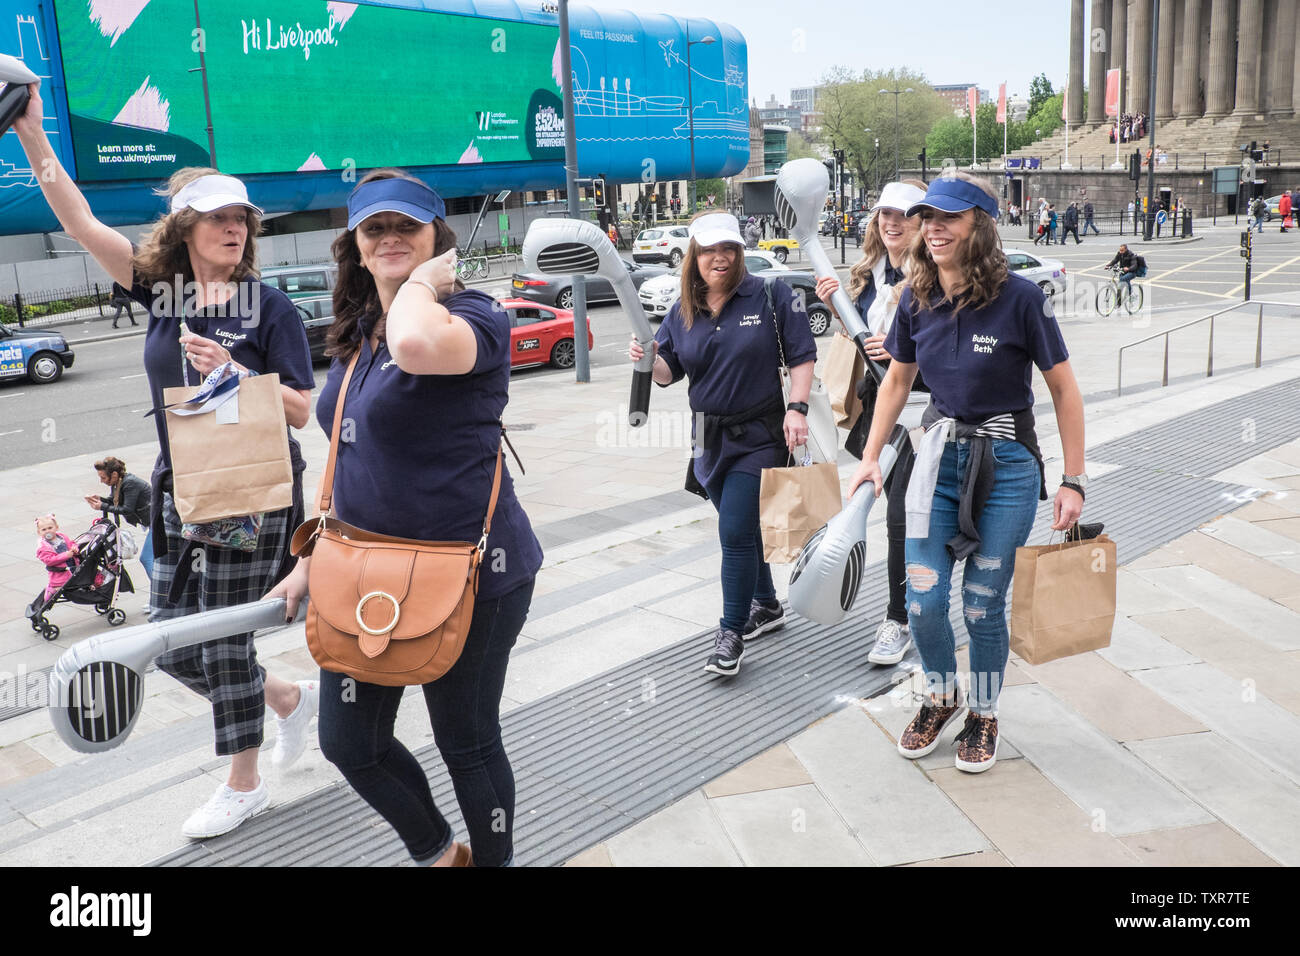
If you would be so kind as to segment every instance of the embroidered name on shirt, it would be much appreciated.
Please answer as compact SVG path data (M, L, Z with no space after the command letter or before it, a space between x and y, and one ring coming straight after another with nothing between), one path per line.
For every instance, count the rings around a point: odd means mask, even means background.
M988 354L992 354L994 347L999 339L992 336L976 334L972 336L973 351L977 353Z
M761 325L761 314L756 314L752 315L746 315L740 318L738 322L738 326L752 326Z
M397 364L395 360L389 360L381 365L381 371L385 370L391 366Z
M247 339L247 333L242 333L236 334L227 330L221 329L217 329L214 334L218 336L223 340L223 344L228 347L230 343L241 341Z

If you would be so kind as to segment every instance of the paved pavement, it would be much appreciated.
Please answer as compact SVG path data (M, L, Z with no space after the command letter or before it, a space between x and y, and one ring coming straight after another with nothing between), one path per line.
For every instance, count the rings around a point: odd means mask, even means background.
M1013 661L1003 701L1004 750L995 769L977 778L958 773L942 750L916 765L896 756L892 740L910 715L909 687L873 701L842 700L825 720L581 855L573 863L881 864L943 863L1239 865L1300 862L1300 772L1294 745L1300 723L1300 442L1291 441L1217 477L1251 489L1226 516L1121 569L1117 624L1111 649L1034 668ZM529 472L516 485L547 552L532 615L513 654L503 707L514 709L715 626L720 610L716 530L710 506L679 491L689 423L684 387L655 391L651 424L639 431L624 426L628 370L614 365L597 367L588 386L555 374L516 377L506 420ZM111 755L82 758L60 744L42 711L0 721L0 865L149 863L184 844L179 824L224 776L224 763L211 755L209 706L165 676L150 674L144 713L130 742ZM1264 369L1242 370L1254 353L1253 324L1218 332L1225 356L1214 379L1203 380L1204 341L1178 350L1171 389L1127 388L1159 377L1160 354L1126 364L1126 395L1114 397L1115 345L1204 312L1153 315L1148 327L1067 316L1062 322L1088 403L1088 447L1299 375L1300 336L1271 335ZM103 620L87 609L60 605L51 613L63 635L49 645L31 632L20 611L45 580L34 560L30 516L43 511L80 517L93 479L85 455L3 470L8 506L0 520L0 668L0 695L33 700L41 686L20 676L52 663L64 647L101 629ZM291 680L315 673L298 626L263 636L258 647L267 668ZM314 745L291 772L268 777L277 805L339 782ZM405 700L398 717L398 734L413 747L432 741L419 698ZM1050 475L1060 470L1056 428L1040 381L1039 430ZM327 450L323 434L302 432L311 489ZM871 526L868 549L884 554L880 514ZM153 457L147 444L118 450L128 461ZM143 620L141 597L123 601L130 622ZM645 578L629 585L628 569L646 567ZM1089 462L1103 482L1106 462ZM776 574L782 592L789 568Z

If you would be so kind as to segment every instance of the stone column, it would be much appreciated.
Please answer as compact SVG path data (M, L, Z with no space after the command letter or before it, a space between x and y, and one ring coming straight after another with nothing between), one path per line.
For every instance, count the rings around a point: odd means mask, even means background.
M1121 70L1120 100L1118 107L1121 114L1125 112L1124 103L1128 91L1129 78L1126 73L1128 0L1112 0L1111 30L1109 47L1110 55L1108 68Z
M1084 12L1084 0L1071 0L1070 19L1070 36L1068 90L1068 114L1070 124L1076 128L1082 124L1084 119L1084 101L1083 90L1084 68L1084 37L1085 33Z
M1211 0L1211 32L1205 115L1209 117L1220 117L1228 115L1233 106L1231 92L1235 70L1233 62L1235 38L1235 0Z
M1258 113L1258 76L1262 36L1263 0L1240 0L1238 25L1237 68L1234 114L1249 115Z
M1200 45L1202 0L1186 0L1181 47L1179 51L1180 63L1181 110L1178 114L1179 119L1193 120L1200 117Z
M1087 122L1092 125L1100 125L1105 122L1104 105L1105 75L1109 45L1110 26L1106 14L1106 0L1092 0L1089 27L1089 45L1090 53L1089 76L1089 98L1087 116ZM1099 41L1098 31L1101 31L1102 49L1098 51Z
M1166 122L1174 118L1173 100L1175 71L1174 55L1176 36L1175 31L1178 0L1161 0L1158 27L1157 76L1157 110L1155 119L1159 122Z
M1150 90L1150 51L1153 5L1153 0L1134 0L1132 12L1133 20L1131 34L1131 55L1129 61L1129 91L1126 95L1130 112L1145 113L1149 110Z
M1297 20L1297 0L1278 0L1276 37L1271 66L1271 87L1268 111L1271 116L1290 116L1294 114L1293 88L1294 78L1292 74L1296 56Z

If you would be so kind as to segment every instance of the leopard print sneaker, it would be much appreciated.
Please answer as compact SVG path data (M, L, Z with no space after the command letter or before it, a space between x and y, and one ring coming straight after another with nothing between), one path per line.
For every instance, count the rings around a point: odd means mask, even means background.
M900 754L910 759L916 759L931 753L938 745L945 729L954 721L960 718L966 710L959 684L950 703L931 694L923 703L920 709L899 738L898 749Z
M989 769L995 764L998 746L998 722L996 716L986 716L971 712L967 716L965 725L956 738L957 746L955 765L957 769L971 773L980 773Z

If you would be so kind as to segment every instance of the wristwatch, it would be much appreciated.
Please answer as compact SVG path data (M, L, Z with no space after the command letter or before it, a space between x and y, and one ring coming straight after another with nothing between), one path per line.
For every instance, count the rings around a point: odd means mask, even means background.
M1078 493L1080 497L1086 499L1085 491L1088 481L1088 477L1085 472L1078 475L1062 475L1061 486L1070 488Z
M787 411L794 411L807 416L809 409L808 403L790 401L786 407Z

